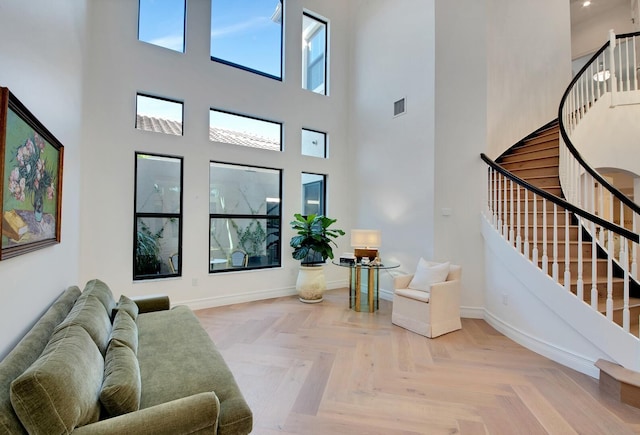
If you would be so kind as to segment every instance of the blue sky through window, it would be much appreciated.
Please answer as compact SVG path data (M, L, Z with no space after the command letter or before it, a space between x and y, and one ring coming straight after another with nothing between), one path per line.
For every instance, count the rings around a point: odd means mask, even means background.
M211 0L210 56L216 59L250 69L280 79L282 78L282 9L280 0ZM185 52L185 0L139 0L139 23L138 36L139 40L180 52Z
M185 0L140 0L139 5L139 23L138 36L139 40L180 52L184 52L184 48Z
M280 0L212 0L211 25L211 57L257 71L278 78L282 78L281 65L282 29L281 22L275 13L280 4Z
M183 104L179 102L158 98L151 97L138 94L136 102L137 106L137 114L156 118L165 119L182 123L183 119Z

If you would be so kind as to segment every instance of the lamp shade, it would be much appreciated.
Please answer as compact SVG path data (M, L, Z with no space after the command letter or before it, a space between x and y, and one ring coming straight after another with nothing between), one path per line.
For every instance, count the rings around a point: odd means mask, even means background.
M379 248L381 245L381 230L359 229L351 229L350 240L352 247L369 248Z

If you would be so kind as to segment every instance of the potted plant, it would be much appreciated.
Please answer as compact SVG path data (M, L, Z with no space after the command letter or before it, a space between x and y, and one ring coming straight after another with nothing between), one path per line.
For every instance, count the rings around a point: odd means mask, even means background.
M328 228L337 221L322 215L313 214L305 217L298 213L294 215L295 219L290 224L297 234L291 238L290 245L294 250L292 254L293 258L301 261L296 287L301 301L309 303L321 302L326 285L323 266L326 260L334 258L332 245L337 246L334 239L345 234L344 230Z

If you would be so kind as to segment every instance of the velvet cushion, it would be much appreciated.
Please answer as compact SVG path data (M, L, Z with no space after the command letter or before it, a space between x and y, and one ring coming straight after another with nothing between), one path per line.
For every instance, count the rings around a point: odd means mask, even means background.
M105 359L104 376L104 380L100 394L100 401L109 415L113 417L138 410L140 405L141 387L140 371L137 359L131 348L118 340L112 339L109 344ZM123 314L128 317L124 312Z
M118 311L124 311L128 313L134 321L138 318L139 310L136 303L125 295L121 295L115 309Z
M77 325L81 326L87 331L98 347L103 356L105 353L111 331L111 323L110 318L101 301L93 295L81 297L77 300L68 316L56 329L56 331L63 329L71 325Z
M138 330L135 321L124 311L118 311L114 319L113 327L110 340L117 340L122 343L127 345L137 355L138 343Z
M10 394L13 407L23 425L30 434L68 434L75 428L99 420L100 406L98 398L104 373L104 361L97 347L87 332L81 327L72 325L55 332L39 358L21 375L12 382Z
M94 279L95 280L88 281L82 293L81 297L93 296L99 299L109 316L116 305L113 295L110 289L107 284L100 280Z
M450 264L449 262L443 263L436 263L428 262L421 257L417 266L415 274L408 287L410 289L424 291L430 291L431 285L436 283L445 282L449 272Z

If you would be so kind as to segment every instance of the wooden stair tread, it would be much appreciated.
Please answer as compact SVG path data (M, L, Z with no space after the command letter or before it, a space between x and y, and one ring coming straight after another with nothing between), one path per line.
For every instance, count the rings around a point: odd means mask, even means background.
M559 156L544 156L546 157L525 158L514 160L503 161L499 163L503 168L508 169L513 166L517 166L521 169L532 168L530 167L540 166L541 161L545 161L546 165L553 164L553 161L559 161Z
M550 148L554 147L558 147L558 141L560 137L558 133L554 133L552 132L524 140L507 152L511 153L515 152L538 145L545 144Z
M638 387L640 387L640 373L632 371L612 362L600 359L595 362L596 367L605 372L610 376L615 379L621 382Z
M532 141L524 142L518 146L513 148L508 153L503 155L516 155L521 153L525 153L533 151L538 151L547 150L555 148L558 148L559 144L557 139L553 139L549 140L544 139L539 141Z
M555 133L554 134L550 134L537 138L531 139L524 141L522 146L519 149L527 148L542 147L548 148L555 147L557 148L559 144L559 134Z
M624 301L621 297L619 298L613 298L613 311L622 310L624 307ZM598 310L602 313L606 313L606 298L600 297L598 299ZM629 308L640 307L640 298L629 297Z
M538 143L543 142L550 142L559 140L560 136L558 129L551 129L544 132L522 142L526 145Z
M546 180L552 178L559 180L555 186L560 188L559 176L553 175L531 175L526 178L522 178L530 184L534 184L534 180Z
M594 364L600 369L599 384L599 390L611 396L621 402L636 407L640 407L640 373L627 369L615 363L600 359Z
M534 150L524 150L518 153L510 154L505 155L496 161L501 164L533 160L537 158L559 157L559 152L557 147L549 147L549 148Z
M514 169L513 171L510 170L510 172L516 171L532 170L541 169L558 169L558 165L550 165L546 164L548 165L540 165L532 166L521 168Z

